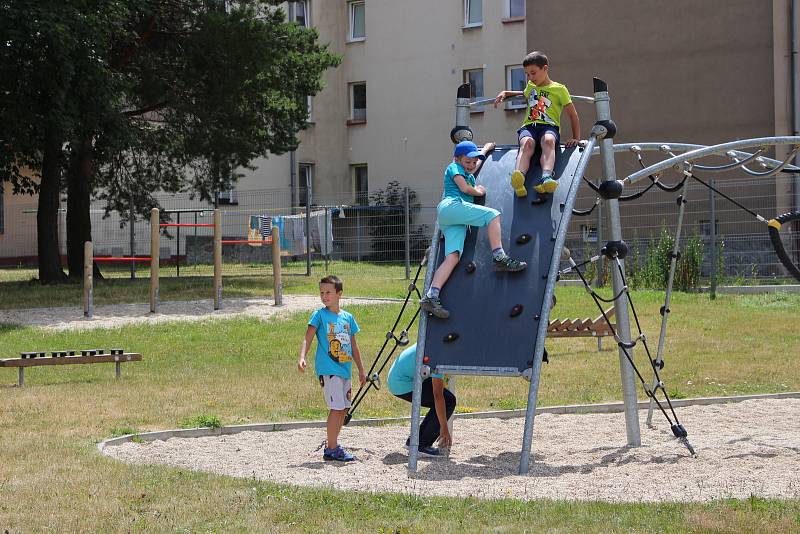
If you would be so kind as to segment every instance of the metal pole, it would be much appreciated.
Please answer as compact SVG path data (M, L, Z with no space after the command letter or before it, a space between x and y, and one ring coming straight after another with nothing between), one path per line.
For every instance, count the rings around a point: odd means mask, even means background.
M84 279L83 298L84 318L93 319L93 243L90 241L86 241L84 247Z
M194 252L192 264L193 266L197 264L198 238L198 228L196 225L194 228ZM198 214L196 210L194 213L194 224L197 225L198 223ZM196 270L195 273L196 275Z
M408 281L410 278L410 205L410 195L409 188L405 186L404 195L404 205L405 239L405 277Z
M428 316L426 312L421 312L419 320L416 357L412 401L411 424L409 446L409 457L408 472L416 472L418 455L419 439L419 423L421 407L422 371ZM423 292L430 286L436 266L436 261L438 257L439 238L439 226L437 221L434 226L433 236L428 254L425 278Z
M603 204L601 201L597 208L597 226L596 231L598 252L602 248L604 241L603 234L604 236L604 219L605 213L603 209ZM603 275L606 263L605 262L605 257L601 254L597 263L596 270L595 287L599 288L603 287ZM601 337L597 339L600 341Z
M537 334L531 373L525 424L519 470L519 474L526 474L529 469L530 457L540 374L544 351L544 345L549 319L552 299L555 289L557 275L561 257L560 252L564 245L568 226L563 219L556 232L554 246L537 327ZM597 140L596 135L593 131L588 140L586 146L576 169L575 174L564 202L564 209L565 217L569 217L572 212L579 187Z
M357 253L357 262L361 262L361 235L360 208L356 206L356 217L357 237L356 241Z
M329 264L328 248L329 244L327 239L329 226L328 225L328 218L330 211L328 208L325 208L324 212L323 212L325 220L324 228L325 230L324 242L322 237L320 238L320 242L323 247L323 252L325 259L325 270L326 276L328 273L328 262Z
M156 313L159 299L159 279L160 257L160 249L159 242L160 238L159 225L160 221L158 208L152 208L150 220L151 230L151 243L150 290L150 313Z
M637 397L633 370L625 355L624 350L620 347L619 352L621 381L623 389L623 396L626 426L627 442L628 446L637 446L641 444ZM610 101L607 85L604 81L594 78L595 100L598 121L611 120ZM604 138L600 144L600 150L602 161L604 181L613 181L617 179L614 156L613 139ZM617 321L617 333L621 341L629 343L631 339L629 317L627 302L626 298L619 298L614 302ZM619 204L618 199L611 199L607 201L609 221L609 236L611 241L622 241L622 235ZM612 267L612 285L614 295L619 294L623 289L624 284L619 270ZM629 354L633 359L633 350L630 348ZM619 261L624 269L624 260Z
M213 292L214 310L218 310L221 306L222 286L222 246L221 213L219 209L215 209L213 217L214 225L213 248L214 271L213 280Z
M679 248L682 226L687 200L685 198L688 182L684 182L681 192L680 199L680 205L675 240L671 257L670 268L665 296L665 302L662 313L662 319L657 352L655 362L657 366L661 364L666 338L667 321L670 313L671 298L678 257ZM646 423L648 427L652 427L652 417L654 406L654 399L651 397L649 401ZM654 392L657 385L657 377L655 376L650 390Z
M713 189L709 189L710 197L709 196L710 210L710 230L711 252L711 273L710 296L711 300L715 300L716 296L717 282L718 258L716 227L716 218L715 193ZM715 181L713 178L710 182L712 188L715 188Z

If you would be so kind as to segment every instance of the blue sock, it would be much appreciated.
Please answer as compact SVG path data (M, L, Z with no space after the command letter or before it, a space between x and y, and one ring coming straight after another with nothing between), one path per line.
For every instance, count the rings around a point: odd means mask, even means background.
M431 298L438 298L440 293L440 288L435 287L431 286L428 290L426 294L426 297Z
M492 250L492 253L493 259L501 258L506 255L505 254L504 250L501 246L497 248Z

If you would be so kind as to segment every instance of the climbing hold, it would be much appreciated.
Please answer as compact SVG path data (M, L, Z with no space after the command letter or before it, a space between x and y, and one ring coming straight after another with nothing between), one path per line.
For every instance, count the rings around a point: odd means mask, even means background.
M423 363L427 364L428 362L429 364L429 355L428 357L427 355L423 357Z
M616 256L620 259L624 259L626 257L628 250L627 244L624 241L620 240L618 241L608 241L605 245L601 250L601 254L605 256L610 259L614 259Z
M534 318L535 321L539 321L540 319L540 315L535 315Z
M531 235L526 233L523 234L522 234L516 239L516 243L519 244L523 245L528 243L531 239Z
M537 197L532 200L531 204L534 205L539 205L547 202L547 198L543 196L537 194Z
M448 343L449 343L453 342L459 338L459 334L458 334L454 332L449 332L451 333L446 334L444 338L443 337L443 342Z
M524 308L522 304L517 304L512 307L512 308L510 312L510 317L515 317L519 316L522 312Z
M469 262L465 267L465 271L469 274L473 273L476 269L476 264L473 262Z
M622 195L623 189L623 185L621 181L617 180L607 180L602 182L601 182L598 188L598 192L603 199L607 200L614 199L618 199Z

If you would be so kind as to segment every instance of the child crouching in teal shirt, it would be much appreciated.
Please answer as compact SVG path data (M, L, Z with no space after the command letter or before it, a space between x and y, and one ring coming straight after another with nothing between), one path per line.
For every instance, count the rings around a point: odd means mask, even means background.
M494 143L486 143L480 151L472 141L462 141L456 145L452 163L445 169L443 195L437 209L439 227L445 237L445 258L435 273L430 287L420 302L421 309L443 319L449 317L449 311L444 308L439 298L439 293L459 261L462 253L466 236L467 226L480 227L488 226L487 230L493 258L493 270L498 271L514 272L526 269L527 263L509 257L502 248L501 237L500 212L496 209L474 204L474 196L486 196L486 188L477 184L474 176L488 153L494 149Z
M320 297L324 307L317 309L311 316L301 347L297 367L302 374L306 368L306 354L315 335L317 339L317 347L315 355L315 371L323 390L324 396L329 409L327 421L327 444L323 454L323 460L349 462L355 458L338 444L338 438L345 418L351 406L351 383L352 361L356 361L361 385L367 382L356 337L360 329L354 317L339 307L344 285L337 276L329 275L319 282Z

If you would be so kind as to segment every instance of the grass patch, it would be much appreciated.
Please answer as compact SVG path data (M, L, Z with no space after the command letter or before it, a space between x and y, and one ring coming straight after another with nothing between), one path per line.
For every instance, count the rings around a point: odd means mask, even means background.
M113 435L173 428L177 421L197 420L198 414L227 424L324 418L326 412L318 383L310 373L300 375L295 368L296 355L308 316L301 314L267 324L253 318L183 323L141 324L112 329L73 332L0 325L0 352L7 357L24 350L113 345L143 353L144 360L128 367L120 381L109 375L107 366L92 365L39 367L26 372L26 387L15 387L16 370L0 368L0 429L0 491L10 498L0 501L0 526L11 531L252 531L445 532L460 531L663 532L791 532L800 529L800 501L751 499L692 504L619 504L553 501L479 500L472 498L438 498L297 488L169 468L126 465L98 455L94 444ZM721 295L713 302L706 295L677 293L673 298L663 380L676 396L708 396L800 390L800 363L789 355L800 353L800 333L794 325L800 306L778 313L770 306L754 306L742 296ZM618 350L597 351L594 339L548 341L551 363L543 368L539 398L541 406L620 400ZM458 377L459 412L524 407L528 391L525 380L490 377ZM400 304L350 307L363 329L358 338L367 364L372 361ZM359 409L358 417L408 416L408 405L382 390L370 394ZM597 316L581 288L560 288L554 318ZM637 291L634 296L644 326L654 345L660 322L661 292ZM47 494L47 510L29 506ZM636 349L636 361L644 363L643 351ZM348 295L358 288L345 286Z
M197 415L180 420L179 427L183 429L200 428L210 428L214 429L222 427L221 419L217 416L213 415Z

